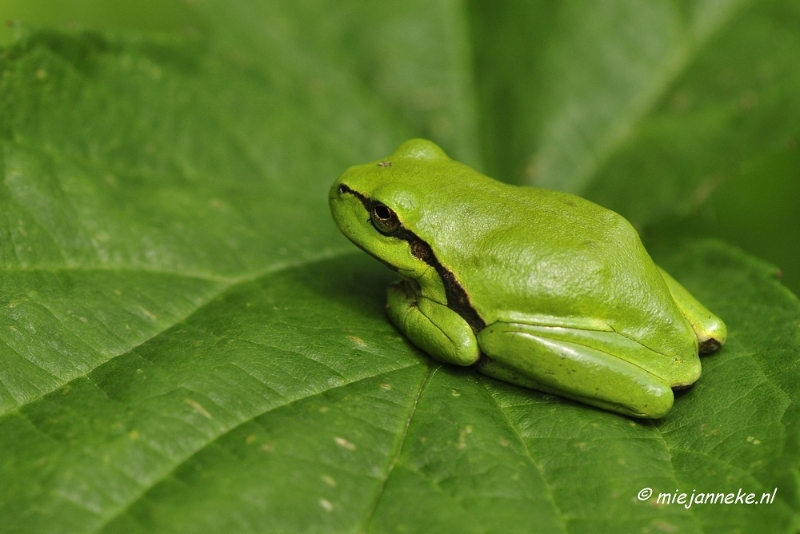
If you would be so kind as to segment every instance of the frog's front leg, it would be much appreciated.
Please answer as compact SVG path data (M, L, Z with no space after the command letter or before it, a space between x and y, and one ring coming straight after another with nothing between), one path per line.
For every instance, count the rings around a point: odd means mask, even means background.
M420 296L409 281L398 281L389 285L387 293L387 312L393 323L417 346L439 361L464 366L472 365L478 360L480 353L476 337L468 323L458 314L446 306Z
M550 337L533 332L524 325L509 323L495 323L482 330L478 336L480 347L485 355L476 366L483 374L517 385L559 395L625 415L644 418L659 418L666 414L673 405L674 397L669 383L636 365L616 355L576 342Z

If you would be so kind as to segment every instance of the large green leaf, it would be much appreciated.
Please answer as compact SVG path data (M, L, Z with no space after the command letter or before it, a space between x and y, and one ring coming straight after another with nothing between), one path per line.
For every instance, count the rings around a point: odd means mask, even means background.
M800 303L774 279L775 269L716 241L654 243L654 257L729 324L730 340L720 353L704 358L704 376L659 423L635 421L432 362L401 337L383 315L384 288L394 274L344 241L329 218L326 188L346 166L382 156L412 134L432 137L459 159L500 169L500 128L510 124L511 148L518 151L534 119L486 113L499 97L486 91L492 64L476 49L504 32L481 34L495 23L512 32L517 11L466 9L451 2L384 2L370 8L355 2L200 1L190 7L201 24L195 37L69 33L44 29L26 35L0 57L0 532L534 532L787 530L798 515ZM539 21L564 21L526 43L556 50L564 76L593 60L559 56L558 48L588 27L605 36L605 18L589 7ZM689 65L709 49L712 36L735 31L737 7L720 1L716 12L686 6L699 37L682 61ZM665 505L654 502L660 492L733 492L776 493L771 505ZM649 104L624 120L658 121L660 79L679 71L645 70L595 82L604 95L631 76L645 86ZM604 183L611 163L637 157L634 143L650 144L644 127L620 140L601 131L607 162L579 178L587 184ZM658 37L658 25L630 3L628 40L608 43L610 51ZM675 154L674 161L701 176L704 166L732 147L719 133L723 120L703 133L719 141L707 155ZM593 110L593 99L558 77L529 98L569 101ZM680 211L681 198L640 194L608 197L634 214L640 205ZM513 68L493 78L526 98ZM677 126L652 143L678 142L688 126ZM636 174L621 167L613 177L635 189ZM681 189L687 184L665 172L658 187ZM558 184L573 184L577 174L563 167ZM567 135L563 150L585 150ZM656 492L647 502L636 499L643 487ZM602 131L589 112L585 128ZM700 78L686 73L687 82L705 86ZM799 85L781 78L780 90Z

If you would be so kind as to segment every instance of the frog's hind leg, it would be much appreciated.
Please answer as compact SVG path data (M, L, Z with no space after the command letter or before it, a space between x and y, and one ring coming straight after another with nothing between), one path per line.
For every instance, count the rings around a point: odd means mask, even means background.
M665 415L673 405L674 398L670 383L624 358L585 344L576 334L572 340L558 339L547 334L548 330L560 331L565 329L539 329L517 324L495 323L479 333L479 343L484 354L476 365L483 374L520 386L555 394L629 416L644 418L659 418ZM612 332L608 335L619 336Z
M699 354L709 354L716 351L725 343L727 336L727 328L723 321L708 310L679 283L660 267L659 270L675 302L694 330L698 338Z

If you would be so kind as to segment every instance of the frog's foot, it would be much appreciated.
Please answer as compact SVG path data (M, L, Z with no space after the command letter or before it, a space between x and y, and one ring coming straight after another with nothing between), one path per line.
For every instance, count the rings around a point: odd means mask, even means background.
M709 337L705 339L699 339L699 354L704 355L710 354L717 351L722 345L724 341L724 336L717 336L723 339L721 341L713 337Z
M394 324L417 346L439 361L464 366L472 365L478 360L480 352L475 334L467 322L458 314L446 306L420 296L409 281L399 281L389 285L387 292L387 313Z
M712 353L719 349L725 342L727 337L727 328L723 321L707 309L698 301L679 283L661 268L659 269L674 300L683 314L694 330L698 339L699 353L703 355Z
M672 387L692 384L700 375L700 363L696 353L684 361L656 353L614 332L596 332L558 327L546 327L509 323L494 323L479 333L479 342L484 355L476 366L482 373L514 384L555 394L625 415L642 418L661 418L671 409L674 399Z

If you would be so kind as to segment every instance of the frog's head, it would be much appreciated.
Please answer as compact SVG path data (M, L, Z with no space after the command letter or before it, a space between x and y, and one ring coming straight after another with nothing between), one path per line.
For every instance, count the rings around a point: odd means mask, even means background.
M349 168L333 184L329 193L329 202L334 220L342 232L355 244L393 269L406 278L418 279L430 269L433 256L430 246L416 234L417 225L424 214L420 208L426 203L427 192L436 187L431 182L432 176L441 175L446 166L456 164L438 146L427 140L413 139L404 143L385 159Z

